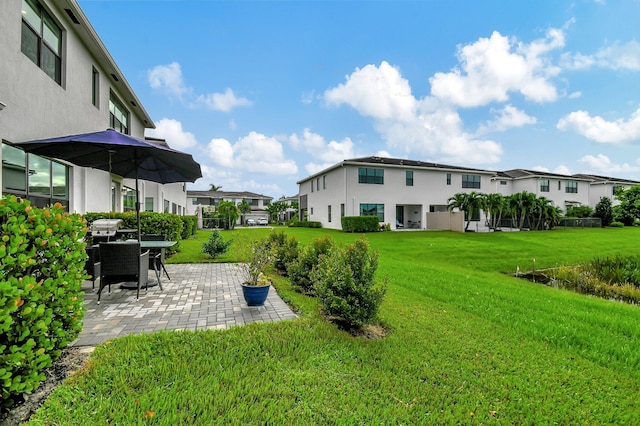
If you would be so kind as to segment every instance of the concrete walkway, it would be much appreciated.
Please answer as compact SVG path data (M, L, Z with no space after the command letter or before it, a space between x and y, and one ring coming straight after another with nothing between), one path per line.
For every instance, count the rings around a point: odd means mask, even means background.
M93 292L91 281L84 281L85 303L84 329L72 345L76 346L95 346L110 339L131 334L150 333L161 330L187 330L222 329L254 322L266 322L292 319L297 317L276 293L275 288L271 287L264 307L248 307L244 301L239 270L234 264L166 264L171 280L162 275L163 290L156 286L150 287L147 293L142 288L139 301L135 300L136 290L119 289L119 285L112 285L110 294L104 288L101 300L101 305L97 304L97 285Z

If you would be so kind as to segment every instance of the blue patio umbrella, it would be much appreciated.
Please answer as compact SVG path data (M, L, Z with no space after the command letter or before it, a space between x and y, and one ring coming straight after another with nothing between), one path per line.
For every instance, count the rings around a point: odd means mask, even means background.
M140 240L140 211L138 179L162 183L193 182L202 176L200 165L193 158L190 154L175 150L164 145L124 134L111 129L103 131L65 136L45 139L12 143L12 145L30 153L42 156L66 161L75 165L108 171L124 178L134 178L136 183L136 216L138 232L138 240Z

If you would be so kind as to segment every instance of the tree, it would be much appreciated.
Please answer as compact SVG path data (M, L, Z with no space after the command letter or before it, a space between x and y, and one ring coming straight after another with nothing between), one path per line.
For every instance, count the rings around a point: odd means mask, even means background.
M640 219L640 185L635 185L625 190L621 188L615 191L615 196L620 202L619 206L616 206L618 211L619 211L618 216L624 219L624 224L633 224L633 221Z
M534 206L536 198L537 198L535 194L525 191L523 191L507 197L509 205L509 209L515 222L520 230L523 229L528 218L529 222L529 226L531 227L533 223L531 216Z
M483 194L473 191L469 193L458 193L456 194L448 200L448 207L450 211L456 208L461 211L465 212L467 222L464 230L467 231L475 213L483 209Z
M214 192L216 191L220 191L222 188L222 186L218 186L214 184L210 184L210 188L209 190Z
M581 205L579 206L572 206L568 208L565 215L566 217L585 218L591 217L593 214L593 210L590 206Z
M248 200L243 199L237 206L241 214L245 214L251 212L251 205L246 201Z
M613 220L613 212L611 200L607 197L601 197L600 201L596 204L594 214L593 212L593 217L597 217L601 219L601 225L604 227L608 226Z
M493 193L491 194L482 194L484 207L483 208L487 222L487 225L490 229L495 230L499 227L502 218L502 214L506 209L505 197L501 194L497 193Z
M280 219L280 213L286 211L288 207L289 209L289 204L284 201L282 201L278 200L278 201L271 202L267 207L267 211L270 213L273 219L278 220Z
M237 206L231 201L221 201L218 206L217 209L218 216L224 220L224 229L234 229L237 220L239 216L239 211Z

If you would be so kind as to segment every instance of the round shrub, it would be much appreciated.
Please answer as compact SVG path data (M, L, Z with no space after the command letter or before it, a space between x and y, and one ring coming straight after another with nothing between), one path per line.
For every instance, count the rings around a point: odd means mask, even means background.
M206 242L202 244L202 250L201 252L209 255L212 260L217 256L226 252L233 241L231 240L225 242L223 238L220 234L218 230L213 230L209 238Z
M344 248L335 248L326 256L322 258L312 275L315 290L320 302L322 309L326 314L339 317L349 328L360 328L369 323L376 317L386 291L386 280L378 283L375 279L375 275L378 265L378 252L370 249L368 242L364 236Z
M615 221L613 222L612 222L607 226L611 227L618 228L623 228L625 226L624 223Z
M60 203L45 209L33 208L28 201L12 196L0 198L0 393L2 405L9 406L17 395L34 390L45 378L43 370L51 365L60 355L62 349L75 339L81 330L84 311L81 284L87 278L84 267L87 256L84 247L83 238L86 232L86 223L80 215L65 213Z
M305 293L313 293L313 283L311 277L312 272L318 264L319 260L327 254L328 254L334 245L333 239L327 235L322 237L315 238L311 244L298 251L298 257L287 265L287 271L293 286Z

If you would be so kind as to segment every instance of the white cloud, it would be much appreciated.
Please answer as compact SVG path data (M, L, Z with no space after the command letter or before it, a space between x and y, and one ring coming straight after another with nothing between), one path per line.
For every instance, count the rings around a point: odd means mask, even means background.
M640 171L640 166L632 166L627 163L617 164L612 163L608 156L601 154L595 155L597 156L589 155L584 156L577 161L582 164L583 164L591 171L602 174L628 173Z
M548 168L544 166L540 165L533 167L532 170L540 172L552 173L566 175L570 175L572 174L569 168L564 165L560 165L558 166L552 171Z
M233 168L272 175L278 175L295 174L298 170L294 161L285 159L282 145L277 139L258 133L252 131L246 136L239 139L233 144L225 139L212 139L207 148L208 155L214 163L222 167Z
M315 173L343 160L355 157L354 149L354 145L350 138L344 138L341 142L333 140L326 142L323 136L312 132L308 129L304 129L301 135L294 133L288 137L289 144L297 151L304 151L311 155L316 159L320 160L320 163L316 162L310 162L305 165L305 170L311 174Z
M576 70L589 68L595 66L616 70L621 70L640 71L640 41L632 40L626 43L616 41L610 45L602 48L592 55L587 55L579 53L572 54L568 53L562 55L562 62L564 67Z
M411 120L415 115L416 101L412 94L408 81L401 76L398 69L383 61L379 67L370 64L361 69L357 68L354 72L346 77L347 82L328 90L324 94L324 98L329 104L338 105L345 103L357 110L363 115L380 120L392 119L397 120Z
M181 122L174 119L163 118L156 123L156 129L146 129L145 135L151 137L165 139L169 146L178 150L186 150L186 149L197 145L197 141L193 133L184 131Z
M620 119L613 121L608 121L599 116L592 117L587 111L580 110L571 113L560 119L555 127L564 131L573 131L591 140L602 143L621 143L638 141L640 138L640 108L632 113L628 120Z
M580 91L575 91L577 92L573 92L570 94L568 96L569 99L576 99L581 97L582 96L582 92Z
M546 56L549 52L564 46L564 35L562 30L552 29L547 32L547 37L527 44L503 36L495 30L489 38L481 38L474 43L459 47L457 56L462 68L456 67L447 73L439 72L430 78L432 95L454 105L465 107L481 106L493 102L504 102L508 100L510 92L520 92L525 98L539 103L554 101L558 96L555 86L548 80L560 73L560 69L552 65Z
M181 67L179 63L174 62L167 65L159 65L148 71L148 79L150 86L154 89L162 91L170 95L176 96L178 99L182 99L183 96L191 90L185 86L182 77Z
M534 124L538 121L536 118L528 115L523 111L509 104L502 109L501 110L493 111L496 118L493 120L480 125L478 130L475 134L479 135L484 134L494 131L502 132L511 128Z
M438 158L442 161L469 163L494 163L499 161L502 151L500 145L491 140L476 140L473 135L464 132L461 119L458 113L435 98L429 97L418 100L412 95L408 81L401 76L399 70L383 61L380 66L368 65L361 69L357 68L352 74L346 77L347 82L325 92L325 100L330 104L338 105L346 104L354 108L362 115L373 118L376 131L385 139L388 147L402 150L407 157L411 153Z
M227 88L224 93L215 93L203 95L199 95L196 100L199 103L204 105L210 109L220 111L227 112L237 107L247 106L251 106L252 104L247 98L237 98L232 89Z
M374 156L386 158L393 158L393 157L388 151L384 150L378 150L374 155Z
M154 89L175 97L185 104L191 107L195 107L204 106L213 110L227 112L237 107L251 106L253 104L248 99L241 97L237 97L231 88L228 88L222 93L217 92L205 94L194 94L194 89L188 86L184 83L180 64L175 61L167 65L159 65L148 71L147 75L150 86Z

